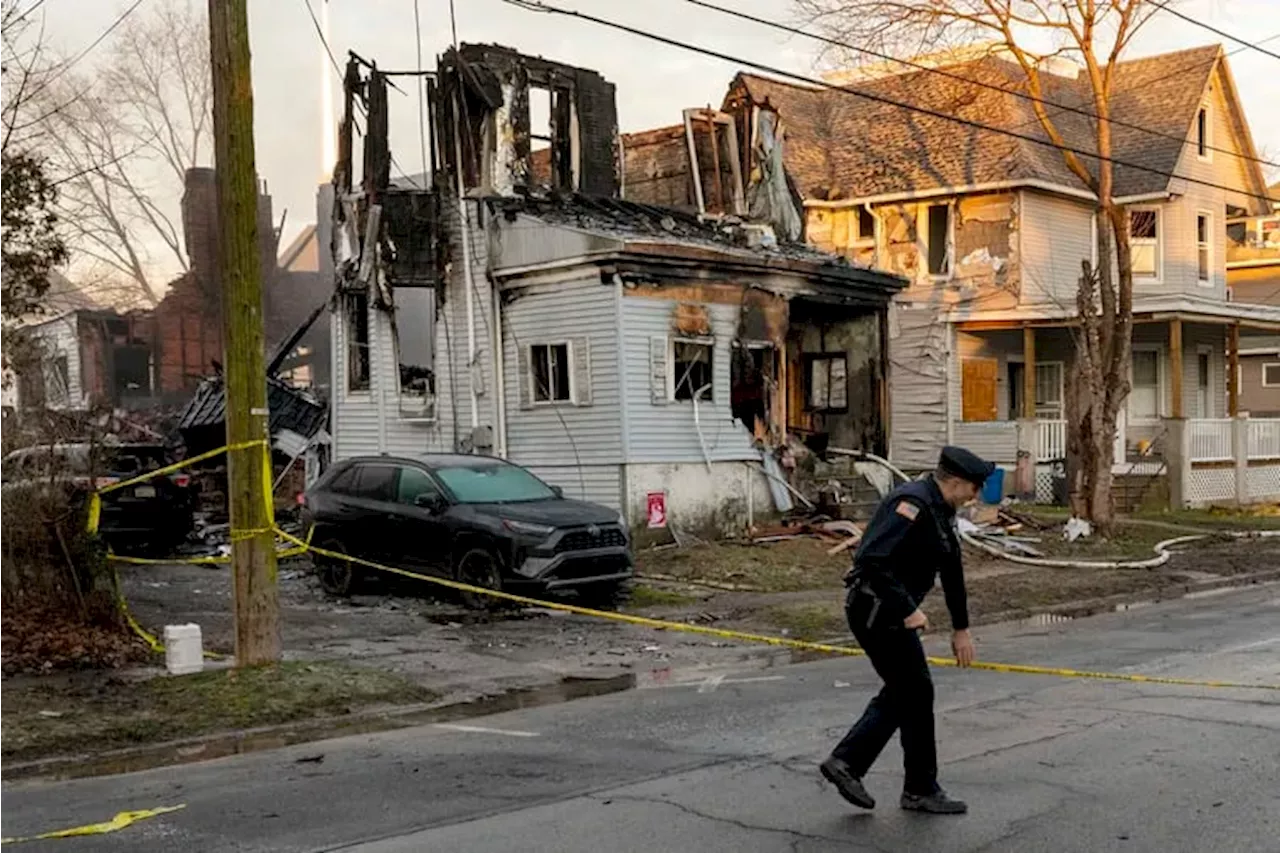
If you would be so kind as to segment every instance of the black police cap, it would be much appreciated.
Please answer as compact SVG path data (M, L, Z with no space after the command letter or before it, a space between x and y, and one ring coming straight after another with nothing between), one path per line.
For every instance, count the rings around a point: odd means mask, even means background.
M942 449L939 460L939 467L946 472L971 482L981 487L995 470L995 464L985 460L968 450L960 447L948 446Z

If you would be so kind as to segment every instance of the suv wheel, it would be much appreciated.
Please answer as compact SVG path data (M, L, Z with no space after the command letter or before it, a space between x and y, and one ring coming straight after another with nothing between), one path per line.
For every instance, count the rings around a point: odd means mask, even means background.
M358 589L361 579L361 573L358 567L349 560L317 554L315 558L315 569L322 588L329 594L340 597L348 597ZM328 540L320 546L323 550L344 555L348 553L344 546L336 540Z
M501 566L491 553L483 549L474 549L465 553L457 562L453 579L471 586L498 591L502 590ZM466 607L479 610L495 610L505 605L505 600L492 596L461 590L459 594Z

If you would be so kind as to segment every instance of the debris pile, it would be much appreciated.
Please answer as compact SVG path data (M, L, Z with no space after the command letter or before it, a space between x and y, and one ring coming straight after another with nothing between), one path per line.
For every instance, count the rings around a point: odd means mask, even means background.
M970 508L957 518L957 524L961 534L1012 553L1033 557L1044 557L1044 552L1034 546L1043 540L1039 535L1034 535L1028 532L1041 533L1050 526L1031 515L1018 512L1009 506L979 504Z

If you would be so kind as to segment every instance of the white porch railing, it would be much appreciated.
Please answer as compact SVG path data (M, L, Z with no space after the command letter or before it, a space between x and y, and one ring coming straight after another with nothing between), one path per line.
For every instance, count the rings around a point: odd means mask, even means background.
M1280 458L1280 418L1272 419L1250 419L1248 423L1247 444L1248 459Z
M1190 457L1192 462L1229 461L1234 459L1233 442L1233 421L1229 419L1193 419L1188 421L1190 444Z
M1045 462L1064 458L1066 446L1066 420L1037 420L1037 430L1036 461Z

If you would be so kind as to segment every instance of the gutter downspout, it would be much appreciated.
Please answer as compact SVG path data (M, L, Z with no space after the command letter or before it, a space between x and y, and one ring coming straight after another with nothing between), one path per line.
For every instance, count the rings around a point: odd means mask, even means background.
M506 407L505 372L504 368L505 358L500 294L496 282L490 280L491 294L492 298L491 315L493 319L492 342L495 377L496 426L495 447L496 455L504 459L508 458Z
M467 361L470 399L470 419L473 430L479 426L478 409L478 399L474 374L475 364L475 337L476 331L472 279L472 266L469 223L465 197L462 172L463 154L460 134L457 129L461 125L456 98L453 104L455 163L457 164L456 187L462 244L464 288L468 330L468 357Z
M628 413L629 407L626 373L623 297L625 286L621 276L616 271L611 275L614 288L616 348L616 361L620 407L620 477L621 481L620 496L621 511L628 527L632 524L632 514L630 506L630 486L628 468L631 445Z

